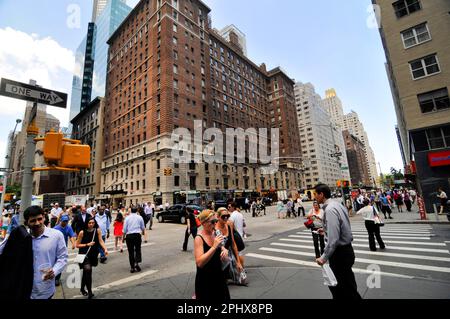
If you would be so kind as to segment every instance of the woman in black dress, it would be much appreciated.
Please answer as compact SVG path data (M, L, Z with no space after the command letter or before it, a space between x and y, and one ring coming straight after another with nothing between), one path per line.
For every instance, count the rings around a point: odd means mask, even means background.
M196 236L194 244L194 251L197 268L195 287L196 300L211 302L223 302L231 299L226 282L225 274L222 270L222 260L228 259L228 251L223 246L223 235L215 236L214 231L215 225L218 221L215 217L214 211L210 210L204 210L198 217L203 227L202 231Z
M83 263L79 264L80 267L83 271L82 278L81 287L80 291L82 295L87 296L90 300L94 295L92 292L92 267L96 267L98 264L98 257L100 246L104 251L106 257L108 254L108 252L104 242L102 239L102 234L94 219L89 220L89 221L86 229L81 231L80 232L77 239L76 246L79 250L79 254L87 254L86 258L85 258ZM88 289L86 293L85 287Z

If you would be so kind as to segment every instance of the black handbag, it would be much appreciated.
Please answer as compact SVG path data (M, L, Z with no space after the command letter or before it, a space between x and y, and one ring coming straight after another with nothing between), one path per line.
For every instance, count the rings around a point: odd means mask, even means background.
M236 244L237 248L239 252L245 249L245 245L243 240L239 233L236 229L234 229L233 236L234 236L234 240Z

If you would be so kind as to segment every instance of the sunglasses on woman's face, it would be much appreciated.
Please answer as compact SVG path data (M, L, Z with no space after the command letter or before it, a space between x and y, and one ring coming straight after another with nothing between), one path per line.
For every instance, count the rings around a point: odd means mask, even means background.
M214 219L209 221L211 225L215 225L218 221L217 219Z
M224 215L221 216L222 219L226 219L230 218L230 215L228 214Z

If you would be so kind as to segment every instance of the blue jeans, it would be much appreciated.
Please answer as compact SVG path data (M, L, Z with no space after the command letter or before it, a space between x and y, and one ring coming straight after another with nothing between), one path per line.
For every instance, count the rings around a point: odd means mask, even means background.
M105 254L104 250L100 247L99 246L100 257L102 258L106 257ZM102 239L104 243L106 239L106 235L102 235Z

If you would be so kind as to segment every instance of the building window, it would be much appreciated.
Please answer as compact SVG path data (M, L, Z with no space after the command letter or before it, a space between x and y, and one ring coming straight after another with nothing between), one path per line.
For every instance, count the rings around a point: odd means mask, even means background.
M448 94L448 88L443 88L437 90L424 93L418 95L418 98L422 113L426 113L440 110L450 108L450 102Z
M158 159L156 161L158 171L160 168L160 160Z
M178 176L174 176L174 186L180 186L180 177Z
M173 44L176 45L177 45L177 38L175 37L173 37Z
M411 132L411 137L413 141L414 147L414 151L417 152L426 151L443 148L450 147L450 125L445 125L445 126L423 130Z
M157 187L160 187L160 177L157 177L156 180Z
M210 186L210 181L209 177L206 177L205 180L205 186L208 187Z
M414 46L428 41L432 39L431 38L427 23L423 23L407 30L402 32L401 34L405 49L409 48Z
M178 80L174 80L173 83L174 88L177 89L178 89Z
M178 74L178 66L177 65L173 65L173 70L174 74Z
M419 0L400 0L395 2L394 1L393 5L397 18L401 18L402 17L413 13L419 10L421 10L421 5Z
M439 62L438 61L436 54L428 56L409 62L413 79L417 80L418 79L435 74L440 72Z
M177 25L175 24L173 24L173 32L177 32Z

